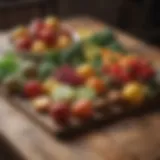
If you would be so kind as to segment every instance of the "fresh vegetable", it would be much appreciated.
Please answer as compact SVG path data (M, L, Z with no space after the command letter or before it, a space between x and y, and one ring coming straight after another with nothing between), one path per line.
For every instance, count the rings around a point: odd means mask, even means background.
M110 29L106 29L102 31L95 34L90 38L89 37L89 42L99 46L103 46L102 47L110 44L114 41L114 37L112 31Z
M48 78L55 69L55 67L52 63L48 62L46 62L42 63L39 67L39 78L43 80L44 79Z
M74 103L73 104L71 112L73 116L74 116L83 120L86 119L88 119L92 117L94 112L92 106L92 101L90 100L84 99L80 99L78 100Z
M9 53L6 53L4 57L1 57L0 62L0 81L4 80L6 77L15 73L19 70L20 64L20 60L16 57L14 53L10 52L12 53L7 52Z

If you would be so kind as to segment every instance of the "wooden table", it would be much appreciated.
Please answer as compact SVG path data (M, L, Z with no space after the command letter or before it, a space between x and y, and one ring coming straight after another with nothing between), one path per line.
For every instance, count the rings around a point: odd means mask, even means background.
M159 111L141 115L134 117L129 117L120 121L111 124L96 131L88 133L76 139L68 141L62 141L56 138L45 130L35 121L31 119L23 112L5 100L0 96L0 132L21 156L28 160L97 160L156 160L160 159L160 131L159 127L160 123L160 115ZM114 30L117 37L124 45L128 49L134 52L140 53L150 59L154 59L158 66L160 59L160 51L154 47L150 47L144 43L118 31ZM84 25L90 28L94 28L94 30L98 30L102 28L103 24L91 20L87 18L79 18L66 21L75 27L82 27ZM6 34L1 34L0 41L1 49L7 47Z

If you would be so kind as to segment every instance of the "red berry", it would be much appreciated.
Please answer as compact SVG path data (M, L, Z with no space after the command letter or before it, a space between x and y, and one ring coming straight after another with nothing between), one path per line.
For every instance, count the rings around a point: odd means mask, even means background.
M54 103L51 107L51 111L50 112L51 118L57 122L58 124L63 125L67 124L69 122L70 114L70 108L69 110L70 106L69 103L65 102L58 102Z
M38 38L45 42L47 45L55 45L57 37L56 32L48 28L43 28L39 33Z
M56 71L55 75L56 79L62 82L72 85L78 85L83 84L84 80L79 76L73 68L67 65L61 67Z
M25 84L24 89L24 94L29 97L35 97L39 95L43 92L41 83L40 82L35 80L30 80L32 81L29 81Z
M31 46L31 42L32 43L30 38L28 37L23 37L21 38L16 40L15 44L17 49L21 51L29 50Z

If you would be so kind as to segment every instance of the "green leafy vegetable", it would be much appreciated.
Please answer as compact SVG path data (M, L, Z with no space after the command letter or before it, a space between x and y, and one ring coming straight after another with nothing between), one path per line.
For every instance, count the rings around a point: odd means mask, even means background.
M101 46L102 46L102 47L110 44L115 40L112 32L110 29L106 29L102 31L95 34L89 38L89 42L90 42L96 45Z
M0 80L2 80L7 77L7 76L16 72L19 68L20 62L18 58L17 59L16 55L10 53L8 54L7 54L3 57L0 59Z

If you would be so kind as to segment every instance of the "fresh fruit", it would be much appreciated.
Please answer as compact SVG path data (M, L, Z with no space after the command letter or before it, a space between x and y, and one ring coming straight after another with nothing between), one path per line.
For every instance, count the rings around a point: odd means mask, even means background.
M24 77L29 78L35 78L37 75L37 66L34 62L28 61L22 63L25 63L23 64L22 65L21 71Z
M38 54L43 53L48 49L46 44L42 41L41 40L37 40L33 42L31 50L33 53L40 53Z
M55 75L54 75L57 80L64 83L71 85L75 85L74 86L83 84L83 80L76 72L73 68L67 65L65 65L61 67L56 70Z
M50 112L51 118L59 124L61 125L65 125L68 124L70 116L70 104L67 102L54 102L52 106L51 105L51 110Z
M20 38L15 41L16 49L21 51L25 51L30 49L32 42L31 38L29 37L22 37Z
M40 31L44 28L44 24L43 20L39 19L36 19L32 21L29 27L29 30L32 36L37 38L37 36L38 36Z
M82 64L84 65L80 65L77 69L76 72L77 70L78 75L82 77L82 78L86 80L90 77L94 76L95 75L95 71L91 65L89 64Z
M31 80L27 82L26 83L24 86L24 94L29 97L33 97L31 98L38 96L42 94L43 92L42 86L40 82L36 80Z
M55 31L47 28L44 28L39 32L38 39L42 41L49 46L54 46L56 42L57 36Z
M75 97L75 89L69 86L64 85L60 85L60 86L55 88L52 93L52 97L54 101L72 101Z
M51 94L53 91L54 90L58 87L59 87L60 83L52 78L49 78L46 80L45 81L42 85L43 89L47 94Z
M58 29L60 24L58 23L60 23L58 18L54 17L47 17L45 20L45 27L52 29Z
M28 29L23 26L20 26L18 27L13 31L11 36L12 40L16 40L23 37L27 37L29 34L27 30Z
M57 40L56 46L57 48L61 48L62 49L67 47L71 44L71 40L69 36L64 35L60 35Z
M87 119L92 117L93 115L92 101L90 100L84 99L80 99L78 100L74 103L73 104L71 111L72 115L75 117L82 119Z
M86 83L86 87L87 86L95 90L97 94L101 94L105 92L106 90L105 84L104 81L97 77L92 77L88 79Z
M49 111L49 109L51 102L50 98L46 96L42 96L38 97L32 100L32 103L35 110L39 112L45 112Z
M77 89L76 94L76 99L87 99L94 100L92 99L96 98L96 93L94 89L87 87L81 87Z
M140 104L144 101L145 97L145 86L137 82L129 82L131 83L126 84L123 89L122 91L122 95L123 99L127 101L132 104Z

